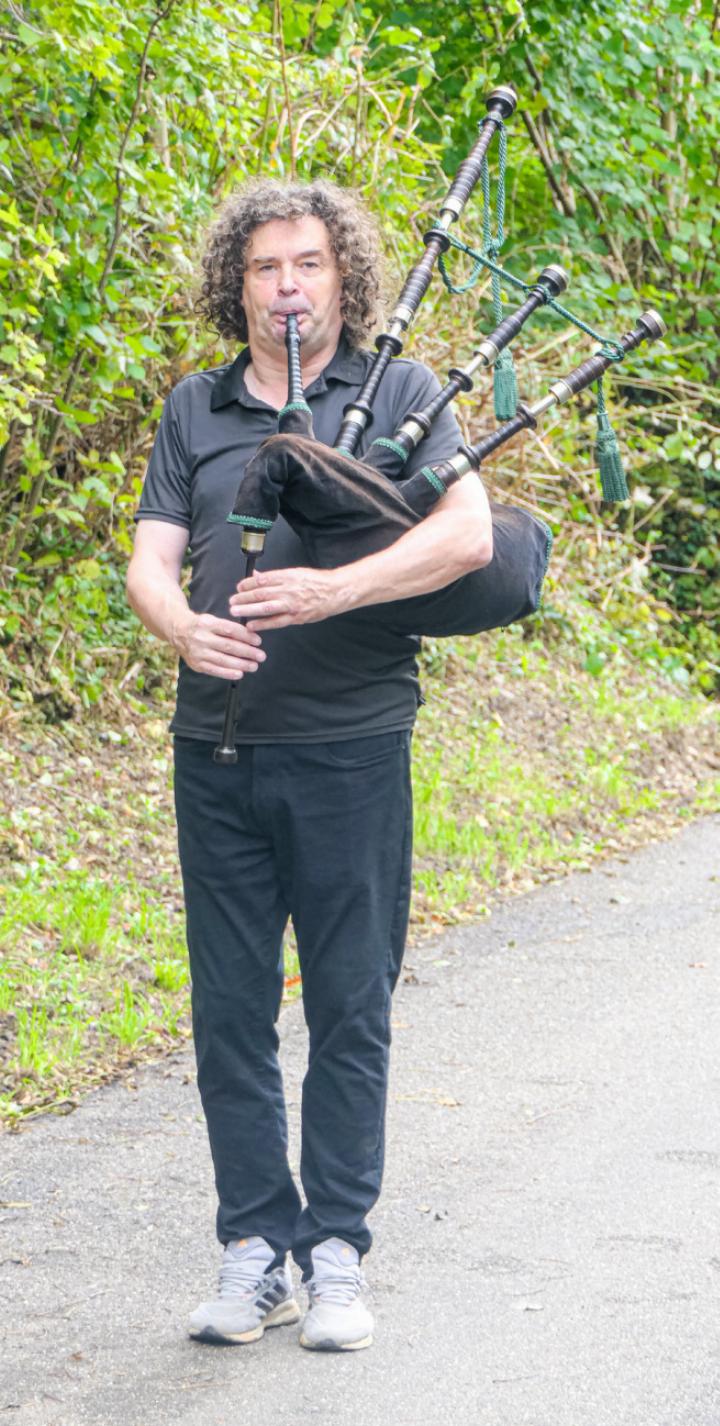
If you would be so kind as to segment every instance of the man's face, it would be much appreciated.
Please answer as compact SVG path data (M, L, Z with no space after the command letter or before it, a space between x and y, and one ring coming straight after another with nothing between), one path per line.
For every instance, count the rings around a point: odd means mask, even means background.
M247 322L251 352L263 351L276 356L278 348L284 345L287 313L296 313L304 354L311 355L327 349L330 356L336 348L342 327L341 304L341 281L325 224L313 215L293 220L271 220L252 231L247 248L242 300Z

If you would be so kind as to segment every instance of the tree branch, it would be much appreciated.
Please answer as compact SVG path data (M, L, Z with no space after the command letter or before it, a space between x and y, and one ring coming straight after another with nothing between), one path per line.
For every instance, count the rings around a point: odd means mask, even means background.
M284 38L282 0L275 0L274 26L280 53L280 61L282 81L285 101L290 152L290 172L292 181L296 181L297 175L297 165L296 142L291 101L287 73L287 59Z
M554 173L551 159L544 146L539 130L532 117L526 110L519 110L520 115L535 149L545 170L549 185L556 201L556 205L565 217L570 217L574 216L574 207L568 201Z
M9 422L7 438L0 452L0 488L3 482L11 448L15 433L19 422L14 418Z
M610 228L597 195L584 180L575 175L576 182L589 203L595 217L602 230L602 235L623 276L630 286L633 285L624 260L622 250Z
M102 299L111 271L120 237L122 224L122 207L124 188L123 163L130 137L140 109L146 76L148 51L156 30L175 5L177 0L169 0L163 10L159 11L148 30L142 52L133 106L122 136L115 169L116 191L112 236L98 286L98 297ZM61 412L55 412L49 427L46 443L42 453L45 466L37 475L28 496L24 514L19 521L8 555L8 563L15 563L23 550L27 534L34 517L34 511L40 500L64 417ZM63 402L68 403L87 353L81 349L76 354L71 364L63 393Z

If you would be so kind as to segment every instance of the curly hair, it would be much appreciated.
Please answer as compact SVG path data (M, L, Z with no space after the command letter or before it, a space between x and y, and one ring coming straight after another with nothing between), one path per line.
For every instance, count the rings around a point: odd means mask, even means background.
M381 250L376 224L356 194L323 179L304 184L265 179L247 183L226 199L208 230L201 260L202 276L196 307L208 324L222 336L248 342L248 329L242 302L245 257L251 235L258 226L273 220L293 220L312 215L324 221L342 283L341 308L345 333L351 346L359 346L376 323L381 284Z

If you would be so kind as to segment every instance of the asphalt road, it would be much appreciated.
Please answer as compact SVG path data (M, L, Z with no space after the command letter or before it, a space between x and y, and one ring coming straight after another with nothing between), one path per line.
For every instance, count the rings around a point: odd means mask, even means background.
M121 1084L99 1092L67 1119L45 1119L0 1142L0 1298L1 1314L0 1421L33 1426L280 1426L318 1421L336 1426L604 1426L717 1426L720 1421L720 1013L720 818L708 818L671 840L509 903L481 925L461 929L412 951L396 1005L385 1190L371 1223L377 1238L364 1266L373 1286L378 1341L370 1351L342 1356L313 1355L297 1348L297 1328L276 1330L255 1345L222 1350L189 1342L184 1318L214 1284L219 1252L213 1238L214 1200L204 1128L187 1055L142 1073L133 1092ZM287 1091L295 1124L305 1046L301 1010L295 1005L282 1020Z

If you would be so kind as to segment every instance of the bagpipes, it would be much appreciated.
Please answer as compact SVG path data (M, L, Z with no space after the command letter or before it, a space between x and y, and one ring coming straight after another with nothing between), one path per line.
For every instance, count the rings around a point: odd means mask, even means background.
M603 372L641 344L663 336L665 324L655 311L645 311L631 331L609 343L556 302L569 283L563 268L554 264L544 268L533 284L526 284L499 267L496 260L502 237L503 191L498 200L498 239L490 234L487 153L495 133L500 133L502 176L506 141L504 123L518 103L513 90L503 86L490 93L478 140L460 168L441 207L439 219L424 237L425 251L406 280L386 332L376 338L377 351L360 392L347 408L332 449L314 439L310 409L304 399L297 318L287 316L288 400L278 415L278 434L264 441L246 468L229 522L241 526L247 576L252 574L267 532L281 514L302 542L309 566L332 569L388 547L425 517L455 482L478 469L486 458L522 430L535 428L542 413L598 383L598 450L605 497L623 499L627 492L616 442L607 418L601 387ZM478 633L514 622L537 610L552 543L550 527L523 508L490 501L494 551L490 563L429 594L373 605L373 616L400 633L438 637ZM373 418L372 408L386 366L403 350L403 338L428 287L438 259L445 284L453 292L469 287L483 268L491 270L496 326L478 345L466 366L451 369L447 382L423 410L410 412L391 436L378 436L360 461L354 454ZM549 305L601 342L600 350L550 386L547 395L528 405L516 401L509 345L538 308ZM495 367L496 415L509 418L474 445L465 444L444 460L424 467L402 480L403 466L431 429L432 423L458 393L472 390L475 371ZM484 247L480 253L448 234L481 177L484 191ZM228 690L221 743L213 750L216 762L236 762L234 742L240 684L232 683ZM471 280L459 289L449 280L443 258L451 245L471 255L476 263ZM525 291L525 299L511 316L501 316L500 277Z

